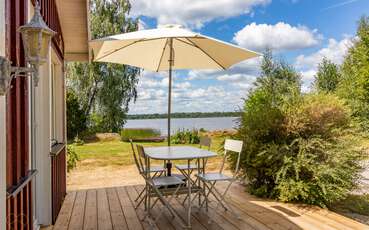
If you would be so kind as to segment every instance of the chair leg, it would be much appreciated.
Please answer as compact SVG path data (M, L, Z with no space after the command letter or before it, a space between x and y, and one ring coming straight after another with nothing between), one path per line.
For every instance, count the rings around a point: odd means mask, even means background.
M135 210L136 209L141 205L144 200L145 202L146 196L145 194L135 206Z
M146 188L147 187L144 187L139 194L135 200L136 203L144 193Z
M169 211L173 216L177 218L181 221L183 221L182 220L176 212L176 211L170 204L170 203L174 197L175 197L179 190L182 186L180 184L175 191L168 200L165 200L165 199L159 190L155 187L154 188L160 200L163 204ZM157 217L155 218L154 222L156 223L160 217L161 217L164 210L163 208L159 213ZM184 224L183 226L185 226Z
M208 203L208 198L211 193L211 189L214 187L216 182L211 183L211 187L209 189L209 187L205 181L203 182L204 186L204 192L207 187L209 191L206 193L205 191L204 201L201 203L200 208L200 210L203 206L203 205ZM207 207L206 206L206 211L208 211Z
M228 210L238 219L240 219L240 216L238 214L225 199L229 189L233 183L235 181L231 181L228 185L223 193L221 193L215 188L214 187L214 192L220 197L220 201L218 202L214 211L216 212L218 209L220 203L223 207L226 206L227 206L227 209L224 210L228 211Z
M135 200L136 203L139 199L140 200L139 204L143 203L142 202L142 198L141 197L145 192L146 187L144 187L139 194ZM159 176L157 171L153 176L154 177L158 177L162 176L163 172L164 171L159 172ZM139 206L138 204L137 207Z

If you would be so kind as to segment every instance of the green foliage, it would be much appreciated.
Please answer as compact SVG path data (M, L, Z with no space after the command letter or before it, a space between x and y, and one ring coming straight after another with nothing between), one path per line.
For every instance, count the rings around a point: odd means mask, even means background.
M78 98L73 90L68 90L67 93L66 101L67 107L67 136L69 140L73 139L75 137L86 129L86 121L87 119L83 111L80 106L80 104Z
M191 130L187 130L183 129L184 130L177 130L177 132L173 135L171 137L171 143L176 144L196 144L200 143L200 140L199 131L195 129Z
M81 146L85 144L85 142L83 140L78 137L80 136L76 136L73 141L73 145L74 144L77 146Z
M74 62L67 64L67 82L68 88L74 89L80 101L81 108L88 119L87 125L91 129L96 129L102 132L118 132L125 123L129 102L137 97L136 86L138 81L137 77L140 71L140 69L124 65L105 63L84 63ZM93 0L91 4L91 18L90 22L92 39L96 39L110 35L135 31L138 29L138 20L129 18L130 5L127 0L116 0L112 1L98 0ZM101 120L97 125L92 119L92 114L98 114ZM98 127L93 126L98 125Z
M349 49L348 54L342 66L343 79L339 85L337 92L337 94L346 100L351 108L353 113L353 117L359 121L362 125L362 128L366 131L369 126L369 17L363 17L359 22L357 33L357 37L353 42L353 46Z
M68 172L72 169L76 167L78 160L79 162L79 157L77 153L72 145L67 145L67 170Z
M344 199L334 204L329 208L335 211L346 213L349 212L353 213L357 213L363 215L369 216L369 194L360 195L356 195L350 194L352 195L349 195Z
M245 101L244 109L236 138L244 141L244 146L241 158L241 166L242 174L249 182L250 191L258 196L276 198L283 201L300 202L325 206L346 196L349 191L354 188L360 167L360 153L353 148L353 143L350 133L350 111L338 97L330 94L300 94L299 75L291 68L286 65L274 61L271 55L266 55L263 62L261 78L257 83L256 87ZM235 157L230 156L231 166L235 167Z
M155 129L147 128L137 129L129 128L125 128L127 129L122 129L121 134L121 140L123 141L127 141L130 139L132 139L134 141L138 141L157 140L165 140L160 138L160 131Z
M324 57L321 63L320 63L318 67L318 71L315 77L315 81L314 84L316 89L321 92L334 92L336 89L341 79L341 75L339 71L339 66L335 64L329 60L325 58Z

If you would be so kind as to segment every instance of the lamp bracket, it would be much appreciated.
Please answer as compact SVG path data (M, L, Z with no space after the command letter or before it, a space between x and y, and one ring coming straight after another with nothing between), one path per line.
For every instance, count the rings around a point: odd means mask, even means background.
M11 86L11 83L14 78L19 77L23 77L34 76L35 84L37 87L37 70L34 66L30 67L21 67L11 66L11 61L4 57L0 56L0 96L5 96L8 92Z

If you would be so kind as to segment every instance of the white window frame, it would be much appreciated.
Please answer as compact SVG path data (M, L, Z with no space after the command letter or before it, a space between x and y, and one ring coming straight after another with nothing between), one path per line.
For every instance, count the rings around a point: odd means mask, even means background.
M57 133L56 116L56 112L57 108L56 103L57 105L57 98L56 81L57 73L56 73L58 65L54 62L53 58L51 59L50 72L51 72L50 77L50 136L51 140L55 140L59 141L61 140L57 140Z
M0 229L6 229L6 96L0 96ZM5 1L0 1L0 55L5 57Z

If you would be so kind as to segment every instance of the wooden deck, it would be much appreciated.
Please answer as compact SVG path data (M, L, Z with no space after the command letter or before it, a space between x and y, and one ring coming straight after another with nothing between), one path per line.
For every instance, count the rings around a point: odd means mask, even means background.
M238 185L234 185L231 189L229 195L231 203L236 210L241 215L241 220L235 218L228 213L220 209L215 213L210 209L210 215L213 216L213 222L209 225L207 216L201 212L199 213L193 212L192 224L194 229L205 230L237 230L258 229L263 230L306 229L310 230L319 229L330 230L337 229L341 230L352 229L369 229L369 226L361 224L350 219L329 211L315 207L307 206L301 206L258 199L244 192L242 186ZM128 186L110 188L85 190L69 192L64 203L56 223L53 229L56 230L67 229L74 230L89 230L97 229L101 230L110 229L122 229L133 230L150 229L146 222L141 221L144 214L144 208L134 209L134 200L142 186ZM157 229L164 230L169 230L180 229L178 222L165 213L157 224ZM179 212L185 217L185 214L179 203L175 200L174 205ZM163 208L157 205L153 211Z

